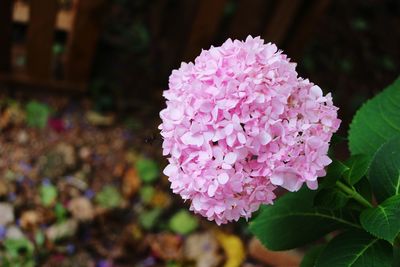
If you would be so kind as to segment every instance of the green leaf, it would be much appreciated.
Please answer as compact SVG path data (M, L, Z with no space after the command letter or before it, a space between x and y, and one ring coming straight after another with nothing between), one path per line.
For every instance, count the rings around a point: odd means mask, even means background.
M57 189L54 185L48 184L43 184L40 188L41 203L45 206L51 206L55 201L58 195Z
M357 192L367 200L367 201L372 202L373 197L372 192L371 186L369 180L366 178L364 178L362 179L354 185L355 188Z
M314 267L319 256L325 247L325 245L317 245L308 250L306 254L304 256L301 263L300 267Z
M354 231L349 231L339 235L332 240L323 251L317 260L315 267L391 267L392 257L392 247L385 241L375 238L364 232Z
M40 103L35 101L30 101L26 106L26 117L28 126L32 127L45 128L47 124L48 118L50 114L50 110L48 106L45 104Z
M141 225L145 230L149 230L153 228L157 222L162 212L162 209L158 208L155 208L155 209L141 213L139 219L139 221Z
M391 196L400 194L400 136L391 140L386 143L378 150L373 159L368 175L372 188L376 197L379 202L383 201Z
M250 223L250 229L253 234L257 236L262 243L271 250L283 250L295 248L309 242L317 239L334 230L347 227L361 228L362 227L345 218L341 211L336 212L328 210L313 207L313 201L316 191L312 191L307 188L304 188L298 192L288 193L277 200L274 205L266 206L262 206L260 214L253 219Z
M137 161L135 166L142 181L147 183L155 181L159 176L159 169L157 164L155 161L148 159L144 159L142 158Z
M45 241L45 237L44 233L40 230L39 230L35 233L34 240L35 238L35 243L40 247L44 245Z
M345 162L345 164L348 168L343 174L343 176L348 184L353 185L359 181L367 172L370 165L371 161L370 157L363 155L355 155L349 158L349 160Z
M372 157L377 149L384 143L400 133L400 77L395 82L373 98L365 103L357 112L350 126L349 137L349 147L352 155L363 154L369 157Z
M146 185L142 187L139 192L140 197L143 203L148 204L150 203L155 193L155 190L153 186L149 185Z
M337 180L341 178L344 173L348 170L348 168L345 164L338 160L334 159L333 158L333 162L328 166L327 171L327 175L321 179L320 188L324 188L333 187L335 186Z
M198 227L198 221L196 217L192 216L187 210L183 209L179 211L170 219L169 224L169 228L174 232L179 234L184 235L188 234L193 231Z
M108 185L103 187L102 191L97 194L95 198L96 202L101 206L105 208L114 208L118 207L121 203L123 199L120 193L116 187L111 185Z
M314 206L322 208L334 210L342 208L346 205L349 199L348 195L347 195L342 191L335 187L333 188L329 188L320 190L317 194L314 200Z
M400 195L396 195L386 200L381 204L377 207L367 209L362 212L360 217L361 225L369 232L375 236L379 238L384 239L388 241L393 244L396 237L400 232Z
M13 258L15 258L19 257L21 251L23 251L25 255L29 256L33 254L34 248L33 244L27 239L25 238L20 238L16 239L7 239L4 241L4 245L5 249L9 255Z
M58 202L55 206L54 208L54 212L56 216L57 220L57 222L62 222L66 219L67 215L67 211L62 204Z
M392 265L393 267L400 266L400 248L399 246L395 246L394 248L393 246L393 263Z

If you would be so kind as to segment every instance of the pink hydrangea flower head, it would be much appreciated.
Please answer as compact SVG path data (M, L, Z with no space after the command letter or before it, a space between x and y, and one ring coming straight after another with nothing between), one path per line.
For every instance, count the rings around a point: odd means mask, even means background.
M162 123L159 128L163 137L163 155L169 155L169 163L164 172L169 178L173 192L181 195L182 199L191 201L190 209L219 224L237 220L241 217L247 218L263 204L272 204L275 197L274 190L279 186L291 191L298 191L305 182L310 189L316 189L318 185L317 178L325 175L325 168L331 161L327 155L329 142L333 133L338 129L340 122L330 94L324 96L321 88L307 80L299 77L292 62L272 43L264 44L263 39L249 37L244 41L229 39L219 47L212 47L208 50L203 50L193 63L182 63L179 69L172 72L169 81L169 88L163 94L166 99L166 108L160 112Z

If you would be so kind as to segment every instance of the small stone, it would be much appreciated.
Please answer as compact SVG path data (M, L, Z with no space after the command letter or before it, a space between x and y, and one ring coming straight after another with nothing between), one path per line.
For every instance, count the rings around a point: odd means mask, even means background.
M6 238L9 239L21 239L25 237L22 231L16 226L11 226L7 229Z
M6 225L13 222L14 220L14 209L12 205L8 203L0 203L0 225Z
M17 138L17 142L21 144L24 144L28 142L29 138L29 136L26 131L22 130L18 133Z
M141 180L140 180L136 171L134 168L129 168L131 169L128 169L123 178L123 183L122 187L123 195L128 198L130 198L134 196L137 192L139 189L141 185Z
M214 235L210 231L205 233L201 233L190 235L186 240L184 246L184 254L187 259L196 261L196 267L214 267L219 265L222 259L221 255L218 253L219 247L218 243Z
M62 223L51 225L46 231L46 236L49 240L54 241L65 238L72 237L76 232L78 228L78 224L77 220L73 219L69 219Z
M93 219L94 217L94 209L92 204L87 198L83 197L78 197L71 200L68 206L68 209L71 213L73 217L80 221L89 221Z
M20 218L20 226L24 229L34 229L41 221L41 217L39 213L37 211L33 210L29 210L23 212Z
M81 147L79 151L79 156L82 160L86 160L90 158L91 152L90 148L86 147Z
M62 155L63 155L64 161L66 164L67 165L70 167L74 166L76 162L75 150L73 146L69 144L65 143L61 143L57 145L56 150L57 151Z

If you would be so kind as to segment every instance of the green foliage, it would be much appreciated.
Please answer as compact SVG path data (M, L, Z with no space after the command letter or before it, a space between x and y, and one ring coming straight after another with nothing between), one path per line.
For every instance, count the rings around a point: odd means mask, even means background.
M111 185L107 185L109 186L104 186L101 192L100 192L96 195L95 199L98 204L104 208L114 208L118 207L121 203L123 199L120 193L116 187Z
M3 266L22 267L35 267L35 262L33 256L34 251L34 247L32 243L28 239L24 238L19 238L17 239L6 239L3 244L5 249L5 254Z
M389 243L375 238L364 232L354 231L349 231L339 235L332 240L322 252L318 258L315 267L391 267L392 257L391 249Z
M301 263L300 267L314 267L319 256L325 247L325 245L317 245L308 250L303 259Z
M138 172L140 178L143 182L148 183L155 181L159 176L159 169L157 164L155 161L148 159L142 158L138 160L137 161L135 165L135 166Z
M392 249L388 241L393 245L400 240L400 107L400 79L373 99L367 102L357 113L351 125L349 136L349 144L352 156L348 161L342 162L335 160L328 169L327 176L323 179L319 190L314 192L304 188L300 191L295 193L289 193L277 200L273 206L265 206L261 208L261 212L250 224L250 229L269 249L280 250L293 248L317 239L335 230L341 230L347 227L353 227L357 231L350 231L340 234L327 244L325 248L319 247L310 251L303 260L302 267L311 266L321 267L352 266L391 266L393 261ZM371 203L372 197L370 183L375 197L381 204L374 208ZM360 222L365 231L357 223L356 217L360 217ZM354 203L358 203L356 210L351 207ZM356 202L348 202L351 197ZM364 178L368 174L369 181Z
M396 195L390 198L389 198L377 207L367 209L363 211L360 217L361 225L369 232L375 236L379 238L384 239L388 241L392 244L394 243L396 237L400 232L400 195Z
M45 241L45 236L43 232L39 230L35 233L34 240L35 238L35 242L39 247L44 245Z
M140 214L139 221L141 225L145 230L149 230L153 228L155 228L154 227L162 213L162 209L160 208L155 208L149 211L146 211Z
M288 193L276 201L274 205L264 206L260 209L259 215L250 222L250 229L260 240L267 247L272 250L282 250L294 248L323 237L329 233L336 237L324 244L310 250L304 258L300 267L379 267L400 266L400 128L400 78L381 93L361 107L354 118L349 131L349 145L352 156L347 160L343 162L336 160L328 167L326 176L321 180L319 189L315 191L304 188L298 192ZM352 228L348 232L345 228Z
M40 187L39 191L40 190L41 203L45 206L50 206L54 203L57 198L58 194L57 189L54 185L48 184L44 184Z
M47 124L48 118L50 114L50 109L47 104L40 103L36 101L30 101L26 106L26 118L28 126L33 127L41 128L45 128Z
M155 191L154 187L150 185L146 185L141 188L139 192L140 197L143 202L143 203L148 204L150 203L155 193Z
M54 207L54 212L56 216L58 222L61 222L65 220L67 216L67 211L62 204L58 202Z
M340 211L335 212L333 211L313 207L313 203L316 192L312 191L307 188L304 188L298 192L288 193L276 201L274 205L270 206L263 206L259 215L250 222L250 229L252 233L256 235L265 246L272 250L282 250L294 248L315 240L334 230L347 227L353 227L358 228L359 226L353 222Z
M169 224L169 228L174 232L179 234L184 235L188 234L193 231L198 227L198 220L193 216L187 210L183 209L174 214L173 217L170 219Z
M359 154L363 154L369 157L373 156L378 148L384 143L400 133L400 77L393 84L389 86L382 92L364 104L357 112L350 126L349 137L349 146L350 150L353 155Z
M348 168L345 164L338 160L334 159L332 163L328 166L327 173L327 175L321 179L320 189L321 188L325 188L334 187L336 183L336 182L348 169Z
M363 176L365 176L370 165L371 161L369 157L364 155L355 155L345 162L347 169L343 174L345 180L349 185L353 185L357 183Z
M394 195L398 195L400 192L400 135L384 144L376 153L371 164L370 170L368 176L374 193L379 202L381 202L390 197Z
M317 193L317 194L314 199L314 206L329 209L335 210L343 208L347 203L350 198L349 196L344 193L344 192L335 187L332 188L324 189L323 189Z

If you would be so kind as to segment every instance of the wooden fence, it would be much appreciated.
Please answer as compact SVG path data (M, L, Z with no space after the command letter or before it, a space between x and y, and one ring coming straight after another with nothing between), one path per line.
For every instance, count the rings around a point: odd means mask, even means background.
M29 5L18 0L0 0L0 81L12 84L21 84L59 88L67 90L85 90L90 77L91 68L107 0L74 0L71 9L59 9L57 0L30 0ZM249 34L262 36L265 40L277 43L292 58L299 57L318 23L325 12L330 0L157 0L152 7L152 18L150 28L154 35L164 36L161 43L162 62L161 75L167 73L180 61L191 61L204 48L230 37L243 39ZM55 75L53 46L55 30L65 32L67 37L66 52L62 59L62 72ZM12 23L28 24L24 50L17 44L12 44ZM13 64L15 54L26 53L26 63L24 68L20 69ZM233 2L236 8L227 20L227 10ZM174 10L168 9L172 2L179 2Z
M171 60L170 64L166 64L165 73L170 72L171 66L176 67L176 62L193 60L200 52L202 48L207 49L213 44L218 44L228 38L245 39L247 35L260 36L267 42L274 42L288 54L290 58L298 60L302 54L321 18L326 12L331 0L199 0L186 0L184 4L181 17L172 30L173 38L170 42L180 43L182 45L169 45L168 47L175 47L175 52L173 49L169 51ZM227 9L233 2L236 7L231 15L227 16ZM171 16L164 21L175 21ZM178 13L172 16L179 16Z
M70 91L75 90L85 90L89 79L91 66L100 29L100 25L103 14L105 0L73 0L70 9L60 9L58 0L31 0L27 2L8 0L0 0L0 79L3 83L25 85L36 87L44 87ZM56 31L62 31L66 33L67 39L66 51L62 61L61 73L55 76L55 54L53 53L54 35ZM13 23L23 24L27 25L26 41L21 44L13 44L12 31ZM23 68L19 68L15 61L21 53L26 60Z

